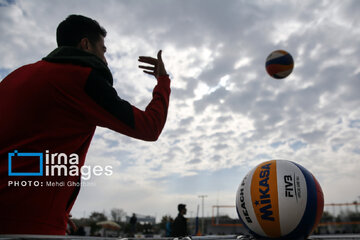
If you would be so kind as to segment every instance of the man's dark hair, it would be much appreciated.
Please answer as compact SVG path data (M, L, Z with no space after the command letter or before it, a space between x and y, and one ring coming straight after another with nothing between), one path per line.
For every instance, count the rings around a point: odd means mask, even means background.
M82 38L88 38L91 44L95 44L99 40L101 36L105 37L107 32L103 27L101 27L97 21L87 17L79 15L69 15L65 20L60 23L57 29L56 35L57 41L58 46L71 46L75 47L78 45Z
M186 206L185 204L184 204L178 204L178 210L179 212L187 207Z

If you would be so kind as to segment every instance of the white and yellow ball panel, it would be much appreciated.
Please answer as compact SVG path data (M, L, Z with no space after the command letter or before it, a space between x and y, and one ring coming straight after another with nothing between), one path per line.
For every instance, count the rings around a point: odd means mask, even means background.
M256 169L256 167L249 172L243 180L238 189L236 199L236 209L238 214L240 218L244 224L244 226L247 226L249 230L258 234L261 235L265 236L265 234L262 228L257 220L252 204L251 191L251 180L253 179L253 175Z
M307 198L307 190L306 181L304 176L300 169L293 163L289 161L277 161L277 168L278 190L278 200L281 204L279 206L279 215L281 235L286 235L295 229L301 220L304 214L306 208Z

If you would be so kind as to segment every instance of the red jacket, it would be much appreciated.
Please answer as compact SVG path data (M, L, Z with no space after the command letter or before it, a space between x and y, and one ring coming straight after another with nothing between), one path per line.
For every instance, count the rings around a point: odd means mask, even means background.
M170 88L170 79L164 76L159 78L157 84L153 90L153 97L144 112L118 97L113 85L112 75L106 65L94 55L69 47L63 47L57 49L41 61L17 69L0 82L0 234L65 234L69 214L79 191L79 187L54 187L46 186L45 181L80 181L80 176L9 176L9 154L16 150L20 153L37 152L64 153L68 155L75 153L79 156L79 168L84 164L87 151L95 130L96 126L106 127L125 135L143 140L154 141L158 138L165 124L169 102ZM12 161L11 172L39 172L39 160L27 161L20 158ZM44 186L29 186L30 182L39 181ZM15 186L9 182L27 183L27 186Z

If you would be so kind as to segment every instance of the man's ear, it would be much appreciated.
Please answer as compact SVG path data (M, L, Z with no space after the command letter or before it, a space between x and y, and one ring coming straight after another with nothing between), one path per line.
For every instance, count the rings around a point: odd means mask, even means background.
M85 51L91 50L90 49L90 43L88 38L82 38L78 45L79 48Z

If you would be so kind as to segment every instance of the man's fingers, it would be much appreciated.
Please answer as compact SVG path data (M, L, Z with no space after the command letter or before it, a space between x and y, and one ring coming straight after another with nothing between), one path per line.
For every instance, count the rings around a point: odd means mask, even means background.
M162 59L162 50L159 50L157 54L157 58L155 58L147 56L139 56L139 57L138 61L144 63L149 64L154 66L147 66L139 65L139 68L144 69L146 70L142 71L147 74L152 75L156 77L163 76L167 75Z
M150 70L154 71L155 69L155 67L152 67L139 65L139 68Z
M139 59L150 60L155 60L155 61L158 59L148 56L139 56Z
M154 72L150 71L146 71L144 70L143 72L150 75L155 76Z
M162 55L161 57L162 53L162 49L161 51L160 49L157 55L157 59L161 62L162 62Z
M152 58L152 57L140 56L138 60L139 61L145 63L151 64L153 65L157 64L158 60L159 59Z

